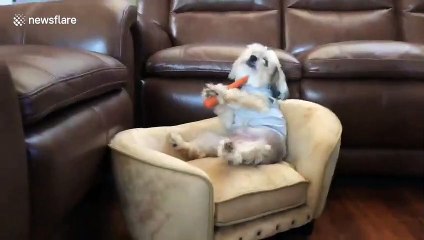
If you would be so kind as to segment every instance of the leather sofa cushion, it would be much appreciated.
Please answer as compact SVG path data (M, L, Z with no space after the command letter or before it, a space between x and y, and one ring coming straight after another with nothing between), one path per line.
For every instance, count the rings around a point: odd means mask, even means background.
M402 42L390 41L349 41L329 44L318 47L314 49L302 57L304 76L310 78L378 78L382 77L387 78L420 78L424 77L424 45L420 45Z
M30 45L5 45L0 47L0 60L4 60L8 66L19 98L24 123L32 123L42 118L52 112L78 102L104 93L113 89L121 88L125 83L127 79L127 70L119 61L107 56L91 52L44 46Z
M218 226L226 226L247 221L267 215L297 207L305 203L308 184L308 182L288 164L284 162L276 164L266 165L261 165L257 167L245 166L231 166L226 162L219 158L205 158L191 161L188 163L203 170L209 177L213 186L215 207L215 224Z
M147 71L150 75L170 77L227 77L231 69L233 63L245 49L245 45L228 45L224 46L220 45L213 45L191 44L189 45L177 46L159 51L148 59L147 66ZM301 67L299 61L291 55L282 50L275 49L287 78L288 79L299 79L301 75Z

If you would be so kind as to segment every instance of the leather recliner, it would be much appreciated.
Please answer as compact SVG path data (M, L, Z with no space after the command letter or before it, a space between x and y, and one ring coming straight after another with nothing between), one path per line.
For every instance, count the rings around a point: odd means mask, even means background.
M99 181L103 164L109 157L107 145L116 132L133 127L133 110L130 96L127 91L132 94L134 55L131 28L136 22L136 8L125 1L114 1L93 3L69 2L36 3L5 6L0 7L0 152L3 161L0 170L0 182L2 193L0 200L0 239L56 239L61 235L60 231L70 227L64 223L76 207ZM27 17L51 17L57 15L77 18L76 25L33 25L15 26L12 21L14 15L19 13Z
M419 30L424 27L424 0L381 0L373 1L355 0L347 1L325 0L286 0L242 1L140 0L138 8L138 25L140 32L137 55L142 59L141 68L142 88L138 89L141 95L139 100L143 118L138 125L149 126L175 125L210 117L214 114L201 105L200 91L207 82L225 82L232 63L247 43L258 42L264 44L276 50L287 76L291 98L298 98L322 104L335 112L345 127L337 174L356 174L424 176L424 32Z

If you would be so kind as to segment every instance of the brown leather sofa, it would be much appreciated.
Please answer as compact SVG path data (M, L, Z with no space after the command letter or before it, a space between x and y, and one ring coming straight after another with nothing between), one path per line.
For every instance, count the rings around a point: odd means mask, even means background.
M128 5L125 0L93 3L60 2L27 4L0 7L0 155L2 160L0 170L0 240L41 239L61 239L59 230L69 230L69 226L65 222L85 197L100 180L104 162L108 159L108 142L114 134L133 125L133 112L131 100L127 90L132 94L133 84L134 51L131 28L136 22L136 8ZM42 17L59 15L63 17L77 17L77 25L34 25L14 26L12 20L15 14L23 14L27 17Z
M344 128L342 148L336 174L364 174L424 176L424 31L424 0L351 0L347 1L325 0L283 0L243 1L140 0L138 21L140 30L138 55L143 60L141 98L143 119L139 124L146 126L173 125L192 121L213 116L212 112L203 108L199 93L206 82L225 82L232 63L247 43L258 42L277 50L288 79L291 98L299 98L319 103L333 110L341 120Z

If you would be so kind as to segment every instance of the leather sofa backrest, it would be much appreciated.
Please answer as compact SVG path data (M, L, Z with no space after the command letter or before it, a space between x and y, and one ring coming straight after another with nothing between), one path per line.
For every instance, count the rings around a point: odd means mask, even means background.
M168 33L169 27L169 14L170 0L139 0L138 5L138 13L140 13L143 18L153 22L163 30L167 31Z
M264 44L268 46L281 48L281 10L280 0L263 0L259 1L253 0L224 0L220 1L206 0L170 0L170 13L169 20L170 34L175 45L180 45L200 42L205 43L244 44L255 42Z
M407 42L419 43L424 44L424 0L401 0L401 5L400 3L401 10L399 15L401 18L402 33L403 39Z
M181 45L195 43L242 44L257 42L270 46L284 49L296 55L322 44L345 41L364 40L397 40L420 43L424 43L424 32L417 30L424 27L424 0L273 0L140 0L138 4L140 16L153 24L150 28L157 28L167 34L174 45Z
M286 49L296 55L308 50L318 45L335 42L355 40L394 40L398 39L397 32L396 13L394 0L310 0L284 0L284 7L285 39Z

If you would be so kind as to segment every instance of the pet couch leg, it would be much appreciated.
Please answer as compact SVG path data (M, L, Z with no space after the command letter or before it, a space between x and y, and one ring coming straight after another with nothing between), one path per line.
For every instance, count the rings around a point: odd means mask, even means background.
M290 239L294 237L296 239L308 239L309 236L313 233L314 225L314 221L311 222L303 226L289 230L290 231L280 233L276 235L266 239L264 240L285 240Z
M298 228L299 232L303 234L304 235L309 236L313 233L314 227L314 221L311 222L303 226Z

